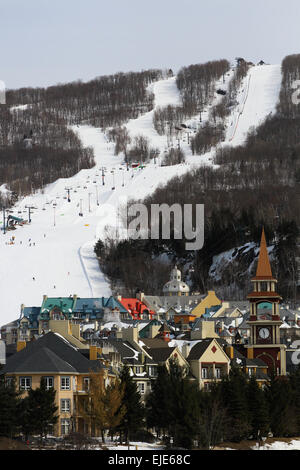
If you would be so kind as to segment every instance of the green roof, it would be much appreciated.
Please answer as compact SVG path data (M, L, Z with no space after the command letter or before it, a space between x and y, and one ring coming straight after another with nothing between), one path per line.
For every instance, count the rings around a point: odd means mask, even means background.
M47 298L43 301L41 309L41 313L48 312L49 312L55 308L55 307L59 309L63 314L68 314L72 313L76 301L77 300L72 297L60 297L56 298Z

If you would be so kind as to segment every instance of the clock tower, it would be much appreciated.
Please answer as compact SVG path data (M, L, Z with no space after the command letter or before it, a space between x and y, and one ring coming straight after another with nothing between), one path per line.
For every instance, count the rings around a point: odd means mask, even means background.
M279 304L282 299L276 291L277 280L273 277L268 254L265 234L263 229L261 239L260 250L257 268L256 275L251 281L253 284L253 291L247 297L250 302L250 317L248 323L250 327L250 338L249 343L247 346L247 358L258 358L267 364L269 375L272 371L277 375L286 375L286 356L285 352L286 346L280 343L280 332L279 328L282 323L279 313Z

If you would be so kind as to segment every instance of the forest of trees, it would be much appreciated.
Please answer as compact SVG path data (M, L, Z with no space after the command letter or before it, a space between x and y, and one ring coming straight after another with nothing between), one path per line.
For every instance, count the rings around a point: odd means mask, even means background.
M215 81L221 78L229 70L230 66L229 62L225 59L217 61L213 61L202 64L196 64L181 68L178 73L176 79L176 83L182 99L182 106L175 106L169 105L165 107L157 107L154 113L153 120L154 127L159 135L176 136L181 125L184 121L191 117L199 114L201 119L201 114L212 98L215 90Z
M79 81L45 88L24 88L17 90L8 90L6 94L6 105L1 105L0 112L0 187L3 183L16 195L25 195L55 180L72 176L82 169L91 168L95 164L92 148L84 148L70 125L88 124L104 128L113 126L120 127L124 122L152 109L154 95L147 91L147 86L164 75L162 70L149 70L140 72L119 73L114 75L100 77L85 83ZM2 197L1 204L9 205L14 199L6 201ZM126 140L120 143L123 151Z
M191 138L191 148L193 154L202 154L211 150L211 148L224 140L225 134L225 129L224 120L230 113L237 104L237 93L242 82L248 72L249 66L246 61L243 60L238 62L232 77L229 82L228 89L225 95L223 95L221 101L210 109L209 116L209 120L197 131L196 135Z
M144 403L127 366L123 367L118 380L104 389L93 376L86 408L79 411L85 419L93 422L95 427L102 436L102 441L105 446L105 434L118 438L121 443L135 440L151 442L158 438L168 447L189 449L193 448L212 449L219 444L252 440L253 446L271 433L275 438L300 437L300 403L299 399L300 381L300 368L287 376L272 376L263 387L259 386L254 376L249 377L240 369L232 367L228 376L224 376L220 382L213 382L209 391L203 389L199 390L197 383L191 379L186 368L179 366L177 359L171 359L168 366L159 365L157 376L152 382L151 390ZM22 399L12 383L9 387L2 378L0 382L0 436L15 438L21 433L26 437L30 435L46 436L57 421L56 410L54 403L55 390L46 390L44 384L34 390L30 390L27 397Z

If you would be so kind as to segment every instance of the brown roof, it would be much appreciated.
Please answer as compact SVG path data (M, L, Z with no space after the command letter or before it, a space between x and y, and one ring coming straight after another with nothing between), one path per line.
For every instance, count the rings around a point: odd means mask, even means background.
M156 337L154 338L142 338L141 341L145 344L146 348L152 348L150 349L157 348L168 348L168 342L167 342L162 339Z
M260 250L257 268L256 275L255 279L273 279L271 267L268 254L264 229L263 227L260 246Z
M159 363L164 362L167 360L176 348L177 347L170 347L166 348L165 347L161 348L154 348L150 350L147 351L155 362Z

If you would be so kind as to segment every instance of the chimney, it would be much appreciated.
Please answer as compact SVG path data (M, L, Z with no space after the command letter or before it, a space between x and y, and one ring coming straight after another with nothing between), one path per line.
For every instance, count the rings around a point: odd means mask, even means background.
M130 327L128 328L122 328L122 336L123 340L127 341L135 346L138 344L138 328L136 327Z
M225 349L225 351L227 355L230 359L233 359L234 357L234 351L232 346L227 346Z
M26 346L26 341L21 341L20 339L17 343L17 352L18 352L25 348Z
M215 331L215 322L213 321L203 321L199 322L199 330L192 330L191 333L191 340L196 339L216 338L218 335Z
M149 338L153 338L158 334L160 327L160 325L151 325L149 328Z
M253 352L253 348L247 348L247 358L249 359L253 359L254 357Z
M89 352L89 359L92 360L97 360L97 354L98 350L97 346L93 345L90 345Z

